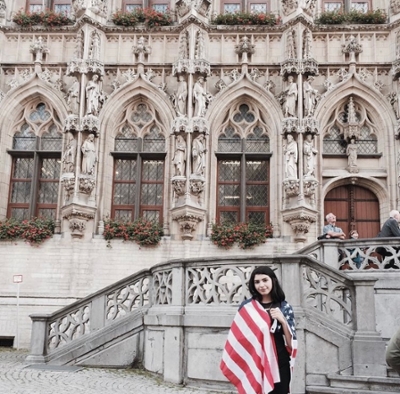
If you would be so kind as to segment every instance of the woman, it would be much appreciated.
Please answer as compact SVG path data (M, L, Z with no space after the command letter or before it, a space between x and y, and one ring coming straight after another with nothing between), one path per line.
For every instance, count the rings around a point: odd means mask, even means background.
M233 321L224 350L220 367L223 373L236 387L239 394L288 394L290 389L291 372L296 354L297 346L293 308L285 301L285 295L273 270L265 265L255 269L252 273L249 280L249 288L252 298L243 302Z

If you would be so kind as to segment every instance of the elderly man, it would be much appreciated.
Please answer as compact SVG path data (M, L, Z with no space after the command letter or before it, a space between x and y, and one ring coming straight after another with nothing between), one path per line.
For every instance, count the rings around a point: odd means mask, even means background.
M387 219L383 225L378 237L400 237L400 231L399 227L400 215L399 211L395 210L392 210L389 215L389 219Z
M329 223L323 227L323 235L324 233L326 239L336 238L341 239L345 239L346 237L345 233L343 232L341 228L335 226L336 224L336 216L332 213L330 213L326 215L326 221Z
M400 374L400 329L398 329L398 330L393 336L389 342L387 347L386 354L386 360L387 364L393 368L396 372Z

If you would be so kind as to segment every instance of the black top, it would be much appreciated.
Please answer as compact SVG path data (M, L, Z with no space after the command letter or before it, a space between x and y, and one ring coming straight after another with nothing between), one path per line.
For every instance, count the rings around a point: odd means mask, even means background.
M284 338L284 334L283 329L281 324L278 324L276 329L274 333L274 337L277 354L279 367L289 365L290 361L290 356L285 345ZM270 315L269 309L279 307L279 304L266 303L262 303L262 305L267 311ZM271 320L272 318L270 314Z

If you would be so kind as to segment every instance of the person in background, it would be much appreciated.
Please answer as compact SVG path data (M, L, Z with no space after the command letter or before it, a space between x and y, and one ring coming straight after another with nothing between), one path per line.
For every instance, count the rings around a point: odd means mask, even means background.
M392 210L389 215L389 219L387 219L383 225L379 234L378 233L378 237L400 237L400 227L399 229L400 214L398 210Z
M346 236L342 229L338 227L336 227L336 216L332 213L330 213L326 215L326 221L329 223L323 227L323 234L327 236L324 237L327 239L337 238L342 240L346 238Z
M399 374L400 374L400 327L394 335L393 335L388 344L386 351L386 361L389 366Z

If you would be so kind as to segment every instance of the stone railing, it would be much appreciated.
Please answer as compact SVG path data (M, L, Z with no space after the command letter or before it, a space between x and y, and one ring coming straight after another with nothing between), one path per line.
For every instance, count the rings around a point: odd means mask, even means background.
M375 279L366 273L353 278L306 255L288 255L279 257L239 257L211 259L190 259L165 263L131 276L61 310L50 315L31 315L33 323L31 355L27 358L32 362L44 362L51 361L53 353L58 352L76 340L88 338L99 330L116 324L124 318L139 312L146 316L142 324L161 327L165 325L165 330L185 328L186 323L190 327L195 320L197 326L203 324L208 327L228 327L237 307L242 301L250 296L247 285L252 270L258 265L268 265L275 271L296 314L312 320L317 316L321 324L340 329L349 340L357 335L360 346L367 342L369 347L376 345L379 352L383 343L375 329L374 290ZM337 244L332 252L329 245L324 243L307 254L320 253L324 256L328 253L338 256ZM168 379L175 381L181 381L181 366L177 364L176 368L169 364ZM355 364L358 355L364 357L364 352L354 349ZM207 319L207 316L216 316L220 319ZM347 249L347 243L340 243L341 247ZM176 350L181 354L186 352L182 349ZM372 361L370 368L376 367Z
M299 253L305 254L325 263L330 266L342 270L367 270L371 269L380 270L400 269L400 247L398 238L373 238L369 239L347 240L340 241L338 240L323 240L313 244L301 250Z

